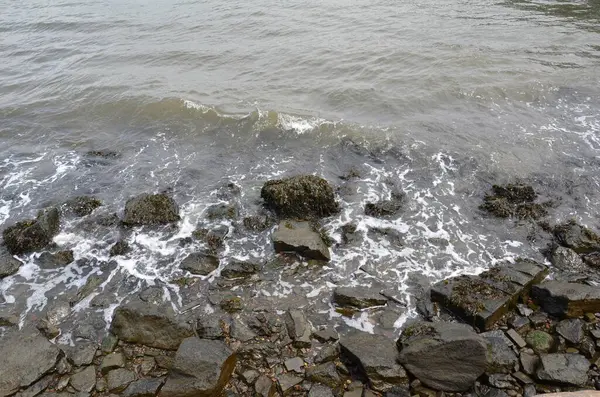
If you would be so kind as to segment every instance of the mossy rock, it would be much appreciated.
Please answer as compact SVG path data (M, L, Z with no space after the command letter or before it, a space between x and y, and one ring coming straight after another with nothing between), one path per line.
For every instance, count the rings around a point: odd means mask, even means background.
M243 308L243 303L241 298L236 296L234 297L229 297L224 299L220 302L220 306L222 310L229 313L233 313L241 311Z
M505 185L493 185L492 190L496 196L501 197L506 199L512 203L532 202L538 197L532 186L527 185L523 184L507 184Z
M91 214L94 210L102 205L102 202L98 199L94 197L80 196L68 201L65 206L78 217L82 217Z
M173 199L166 194L162 193L160 194L143 194L128 200L125 206L123 224L127 226L158 225L162 225L180 221L179 208Z
M7 228L3 231L3 239L9 253L13 255L20 255L40 250L46 247L52 242L52 238L59 232L60 222L60 216L57 208L51 208L40 212L35 220L27 220L19 222L14 225Z
M546 332L539 330L535 330L528 333L525 338L527 345L533 349L537 353L547 353L553 349L555 344L555 340L554 337Z

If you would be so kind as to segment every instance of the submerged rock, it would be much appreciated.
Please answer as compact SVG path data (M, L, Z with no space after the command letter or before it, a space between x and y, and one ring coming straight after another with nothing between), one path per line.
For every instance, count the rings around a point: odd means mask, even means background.
M143 194L128 200L125 206L123 223L128 226L155 225L169 224L180 220L179 212L179 208L175 201L165 193L159 194Z
M310 259L330 261L330 255L329 249L322 237L313 227L309 222L300 222L287 220L281 222L275 232L273 233L272 238L276 252L295 252L304 257Z
M123 240L118 240L111 248L109 254L111 257L114 256L121 256L127 254L131 249L127 241Z
M19 269L22 264L21 262L2 250L0 253L0 279L15 274Z
M326 217L334 214L339 211L338 203L335 201L334 192L332 188L326 180L320 177L312 175L303 175L277 180L273 180L266 182L261 191L261 197L264 199L266 206L274 210L278 216L285 218L290 218L309 219Z
M540 305L543 310L549 314L560 317L567 317L574 318L582 316L586 313L593 313L600 312L600 289L588 285L558 281L547 281L543 283L532 287L531 295L535 302Z
M219 265L219 261L218 257L214 255L209 253L198 252L189 254L180 264L180 268L189 272L192 274L205 276L217 269Z
M227 204L221 203L223 204L216 204L211 206L206 209L206 215L208 219L213 220L224 219L228 219L232 220L238 217L238 210L236 206L231 204Z
M487 366L487 343L483 338L475 333L471 327L463 324L439 322L433 323L420 322L406 328L397 342L400 352L399 360L405 368L424 384L432 389L450 392L458 392L465 391L472 387L476 379L483 374Z
M591 252L600 251L600 236L591 230L578 224L574 221L570 221L564 224L554 227L554 234L559 244L569 248L580 254L591 253Z
M540 364L536 374L537 378L541 381L562 384L577 386L585 386L588 380L587 372L590 365L589 361L584 357L578 354L546 354L540 356Z
M38 266L43 269L53 269L66 266L74 261L74 254L72 250L65 250L52 254L48 252L44 252L34 261Z
M92 213L94 210L102 205L101 201L94 197L82 196L78 196L66 202L65 205L66 208L77 216L80 217L86 216Z
M548 212L545 205L534 203L537 195L531 186L520 184L508 184L506 185L492 185L492 192L484 197L484 203L479 207L483 210L497 217L502 218L516 217L520 219L538 219L546 216Z
M349 306L361 309L376 306L384 306L387 302L387 298L381 295L378 291L373 288L365 287L337 287L333 293L333 302L340 306Z
M50 208L40 212L35 220L27 220L19 222L14 225L7 228L3 231L3 236L4 242L10 254L15 255L20 255L43 249L52 242L52 238L58 234L60 225L60 217L58 209L54 208Z
M388 200L384 200L376 202L369 202L365 204L365 215L375 217L384 217L396 215L402 208L406 199L404 194L397 193L392 195L392 198Z
M253 215L255 216L250 216L243 218L242 222L245 228L251 231L255 231L255 232L267 230L275 224L275 220L271 217L267 215Z

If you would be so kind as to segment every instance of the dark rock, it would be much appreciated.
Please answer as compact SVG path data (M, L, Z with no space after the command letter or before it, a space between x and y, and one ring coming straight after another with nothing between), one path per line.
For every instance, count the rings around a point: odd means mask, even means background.
M196 334L202 339L224 339L225 335L223 331L223 325L226 325L220 323L224 320L214 315L210 315L199 318L196 323Z
M125 206L123 223L128 226L155 225L169 224L180 220L179 212L179 208L173 199L166 194L162 193L160 194L143 194L128 200Z
M43 318L36 322L36 327L40 333L49 339L53 339L59 335L60 331L57 326L46 318Z
M323 343L334 342L340 339L338 334L334 329L330 328L325 329L314 331L312 336L319 341Z
M600 267L600 252L593 252L595 253L588 254L583 256L583 260L585 264L595 269L599 269Z
M205 242L210 252L215 252L224 246L224 239L229 231L228 227L224 226L226 228L227 232L223 234L224 229L216 229L212 230L204 229L198 229L193 232L192 235L195 239L200 240Z
M113 393L119 393L126 389L135 379L135 373L131 371L124 368L120 368L108 372L107 378L108 390Z
M129 302L121 305L114 312L110 331L120 339L127 342L140 344L161 349L172 350L177 349L183 339L184 339L194 334L190 326L177 318L170 304L157 305L155 304L144 302L140 299L134 299Z
M292 374L282 374L277 377L278 384L284 396L292 389L297 385L301 383L303 380L302 378Z
M256 215L254 216L245 217L242 221L243 224L246 229L257 232L267 230L275 224L275 220L271 217L267 215Z
M1 279L14 274L18 272L19 269L22 264L21 262L2 250L0 254L0 279Z
M221 276L228 279L245 278L249 277L257 273L261 269L261 265L254 263L246 261L240 261L235 259L230 261L230 263L225 266L221 272Z
M556 226L554 230L554 234L559 244L569 248L580 254L591 253L591 252L600 251L600 236L591 230L580 225L573 221L571 221L564 224Z
M586 267L583 261L579 255L574 251L572 249L560 246L556 246L551 253L550 260L554 267L560 270L567 272L580 272L585 271Z
M35 220L27 220L19 222L14 225L7 228L3 231L3 236L4 242L10 254L15 255L20 255L43 249L52 242L52 238L58 234L60 225L60 217L58 209L54 208L50 208L40 212Z
M591 359L595 356L596 352L596 346L594 341L592 338L588 336L584 336L584 337L581 342L579 348L579 352L585 356L586 358Z
M38 266L43 269L53 269L66 266L74 261L74 254L72 250L67 250L65 251L60 251L54 254L48 252L44 252L34 261Z
M126 254L130 251L130 247L127 241L123 240L120 240L114 244L111 248L109 254L111 257L114 256L121 256Z
M314 358L314 362L318 364L326 362L333 361L338 358L340 352L339 345L327 345L322 348Z
M493 387L501 389L516 389L518 385L515 379L511 375L505 374L493 374L488 376L488 383Z
M386 217L396 215L402 208L404 204L405 199L405 195L397 193L398 194L394 194L390 200L384 200L376 202L369 202L365 204L365 215L375 217Z
M483 397L510 397L505 391L497 388L489 388L489 389L484 395L483 393Z
M288 310L285 315L285 322L289 337L293 340L294 346L298 348L311 346L310 336L311 334L311 326L302 310Z
M515 315L509 319L508 324L513 330L522 331L527 329L530 325L530 320L526 317Z
M530 320L532 324L536 327L541 327L545 326L548 322L549 318L547 314L541 311L537 311L529 317Z
M262 397L273 397L276 392L276 386L269 377L265 375L261 375L255 383L255 391L257 396Z
M160 387L164 382L164 378L160 378L156 379L141 379L133 382L121 393L121 397L154 397L158 391Z
M109 334L102 339L101 345L101 349L103 353L107 354L113 352L116 347L118 343L118 338L112 334L109 333Z
M330 254L328 246L324 242L322 237L309 222L302 222L286 220L280 223L276 231L273 233L272 238L276 252L295 252L304 257L310 259L330 261Z
M109 150L92 150L87 152L86 151L86 156L91 157L97 157L107 159L112 159L120 157L120 154L117 152Z
M486 196L483 204L479 207L483 210L499 218L508 218L513 215L514 211L514 207L506 198L500 197L490 196Z
M189 254L185 259L183 259L180 265L180 268L189 272L192 274L205 276L209 274L218 268L219 264L219 260L217 256L209 253L198 252Z
M364 287L337 287L333 293L333 301L338 305L344 307L350 306L351 307L355 307L361 309L376 306L382 306L387 303L387 299L376 290L374 288Z
M487 373L512 373L518 364L518 359L512 347L512 343L501 330L497 330L480 334L486 341L488 343L490 355L489 363L487 369Z
M540 381L577 386L584 386L588 380L587 372L590 365L589 361L584 357L578 354L545 354L540 356L540 365L536 373L537 377Z
M511 329L507 331L507 335L513 343L515 343L518 348L523 348L526 346L526 342L521 336L521 335L514 330L512 329Z
M125 367L125 359L122 353L111 353L103 358L100 366L100 370L103 375L105 375L109 372L116 369Z
M521 184L508 184L506 185L493 185L492 190L495 196L502 197L513 203L532 202L538 197L532 186Z
M345 224L340 227L341 233L342 243L344 244L348 244L353 242L357 240L358 237L356 233L357 231L357 224L355 223L347 223Z
M81 366L88 365L92 364L95 354L98 349L98 346L95 342L79 341L73 346L60 346L63 351L65 351L66 355L71 362L76 366Z
M243 303L241 298L237 296L229 296L222 299L219 304L222 310L228 313L233 313L241 311L243 308Z
M28 329L20 330L11 330L5 332L0 338L0 357L2 357L2 363L0 366L0 396L7 396L13 394L21 388L26 387L32 384L50 371L54 369L60 356L60 350L37 332Z
M515 263L508 263L504 265L495 267L477 276L460 276L441 281L433 286L431 290L431 299L439 303L459 317L483 330L487 330L511 309L515 306L519 298L527 295L532 285L543 280L547 273L547 268L533 261L519 258Z
M565 338L566 341L574 345L579 345L582 341L585 335L584 328L585 324L582 320L578 319L567 319L567 320L560 321L556 327L556 332L560 335Z
M406 328L397 343L400 350L400 361L406 369L427 386L437 390L456 392L468 390L485 370L487 366L487 345L484 339L466 325L453 323L431 323L419 322Z
M326 362L328 363L321 364L311 367L306 370L306 378L312 382L317 383L323 384L333 389L340 387L342 383L342 380L337 372L335 364L331 362Z
M325 179L312 175L304 175L278 180L273 180L266 182L261 191L261 196L265 201L266 206L274 210L280 217L306 219L327 217L336 213L340 210L335 198L333 189Z
M238 217L238 210L235 205L222 203L220 204L216 204L211 206L206 209L206 214L207 218L211 220L224 219L228 219L232 220Z
M547 353L553 349L555 344L555 340L553 336L543 331L539 330L533 330L528 333L525 339L528 346L529 346L537 353Z
M378 391L386 391L397 385L401 385L408 384L408 378L406 372L397 362L398 354L393 341L382 335L375 335L362 332L354 332L340 339L341 355L346 361L358 366L362 376L369 380L372 389ZM486 344L482 341L484 348Z
M316 384L311 387L311 388L308 394L308 397L334 397L334 396L330 388L328 387L317 384Z
M91 214L94 210L102 205L101 201L93 197L83 196L79 196L66 202L65 205L67 209L75 214L76 216L81 217Z
M96 384L96 375L94 366L89 366L71 376L70 383L77 391L89 393L93 390Z
M540 305L543 310L549 314L559 317L567 317L574 318L582 316L588 312L600 312L600 289L587 285L557 281L547 281L541 284L533 286L531 295L535 302Z

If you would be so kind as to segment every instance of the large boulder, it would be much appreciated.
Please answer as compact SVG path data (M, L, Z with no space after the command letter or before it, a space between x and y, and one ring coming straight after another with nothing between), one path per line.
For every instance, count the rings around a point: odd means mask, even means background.
M175 201L165 193L159 194L143 194L130 199L126 203L124 213L123 223L128 226L155 225L161 225L176 222L180 220L179 212L179 208Z
M398 353L392 340L382 335L375 335L363 332L356 331L340 339L341 355L343 359L357 366L362 373L362 376L366 377L374 390L384 392L389 390L396 385L408 385L408 378L406 372L398 362Z
M174 362L165 384L159 392L158 397L214 397L220 394L229 381L236 365L237 357L222 341L214 340L204 340L193 336L184 340L177 351Z
M582 316L586 313L593 313L600 312L600 289L588 285L558 281L547 281L543 283L532 287L531 295L535 302L540 305L543 310L549 314L560 317L567 317L574 318Z
M472 387L476 379L484 373L488 364L488 347L485 339L475 333L471 327L463 324L441 322L437 323L418 322L404 330L397 343L400 353L399 359L406 369L428 387L437 390L452 392L460 392L465 391Z
M26 329L24 330L11 330L6 332L0 339L0 357L2 357L2 362L0 365L0 397L7 396L13 394L20 388L29 386L46 374L54 369L57 362L61 354L59 349L36 331Z
M546 354L540 356L540 363L536 375L539 381L545 382L569 385L578 386L585 386L588 380L588 372L590 365L589 361L584 356L577 354Z
M280 223L276 231L273 233L272 238L276 252L295 252L304 257L309 259L313 259L329 261L331 257L328 246L324 242L322 237L312 226L309 222L301 222L286 220Z
M0 279L15 274L19 269L22 263L6 252L2 249L0 249Z
M52 242L52 238L58 234L60 225L60 216L57 208L50 208L40 212L35 220L27 220L19 222L14 225L7 228L3 231L3 236L4 242L10 254L15 255L20 255L43 249Z
M170 304L157 304L153 302L145 302L137 297L132 300L121 305L115 309L111 326L111 332L121 340L132 343L168 350L176 350L179 346L183 339L193 335L193 331L190 325L177 317Z
M578 224L574 221L570 221L564 224L556 226L554 230L554 234L559 244L569 248L580 254L589 253L597 251L600 251L600 236L591 230Z
M280 217L305 219L320 218L332 215L339 211L338 203L335 201L334 192L332 188L326 180L320 177L312 175L303 175L277 180L273 180L266 182L261 191L261 197L264 199L266 206L274 210Z

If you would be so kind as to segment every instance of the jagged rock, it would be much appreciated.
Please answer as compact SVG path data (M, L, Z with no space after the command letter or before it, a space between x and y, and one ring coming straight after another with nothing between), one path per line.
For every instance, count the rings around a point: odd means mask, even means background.
M214 315L210 315L199 318L196 323L196 334L202 339L224 339L225 337L221 323L222 319Z
M111 248L109 254L111 257L114 256L121 256L126 254L130 251L130 247L127 241L123 240L118 240Z
M108 372L107 379L108 388L110 392L115 393L120 393L132 383L135 379L135 373L131 371L124 368L119 368Z
M243 308L243 303L241 298L237 296L229 296L222 299L219 304L222 310L228 313L233 313L241 311Z
M257 371L252 369L251 370L247 370L241 373L240 375L246 384L251 385L257 380L260 375L261 374Z
M553 336L543 331L539 330L533 330L527 334L526 338L525 338L527 345L531 347L536 353L546 353L553 349L555 341Z
M77 391L89 393L93 390L96 385L96 375L94 366L89 366L71 376L70 383Z
M387 302L387 298L380 294L376 289L367 287L337 287L333 293L333 301L340 306L349 306L361 309L376 306L384 306Z
M596 345L594 341L591 337L587 336L584 336L580 344L579 348L579 352L585 356L586 358L591 359L595 356L596 352Z
M342 381L337 371L334 363L330 362L318 365L311 367L306 370L306 378L312 382L317 383L323 384L331 388L335 389L341 385Z
M289 359L284 362L284 365L287 371L293 371L299 373L305 372L304 371L304 361L302 358L298 357L294 357Z
M0 355L2 364L0 366L0 396L7 396L16 392L19 388L26 387L32 384L55 367L60 356L60 350L54 345L36 331L28 329L19 330L15 329L11 329L6 331L0 338Z
M125 366L125 360L123 354L119 353L111 353L103 358L100 368L101 373L104 375L111 371L115 369L122 368Z
M556 327L556 332L563 337L568 342L575 345L579 345L583 340L585 333L584 328L585 324L582 320L578 319L568 319L566 320L560 321Z
M340 339L341 355L345 360L359 366L363 376L368 379L373 390L380 391L386 391L397 385L408 384L408 378L404 369L397 362L398 354L393 341L382 335L375 335L356 331Z
M489 362L487 369L487 373L512 373L518 365L518 359L512 347L512 343L501 330L496 330L480 334L485 339L488 344L490 353Z
M580 272L585 271L586 267L581 257L573 250L569 248L561 246L556 246L551 253L550 260L554 267L560 270L567 272Z
M276 392L276 386L269 377L265 375L261 375L257 380L255 384L255 390L256 394L260 397L273 397Z
M304 257L310 259L329 261L330 257L329 249L323 240L322 236L317 232L309 222L302 222L286 220L280 223L276 231L273 233L272 238L276 252L295 252Z
M334 397L334 396L330 388L328 387L317 384L314 384L311 388L308 394L308 397Z
M487 366L487 345L484 339L478 335L468 325L453 323L434 323L418 322L405 329L397 343L400 350L400 361L408 371L428 387L438 390L454 392L466 391L473 385L475 381L485 370Z
M70 200L65 203L66 208L77 216L80 217L86 216L92 213L94 210L102 205L101 201L93 197L83 196L79 196Z
M532 287L531 295L535 302L540 305L543 310L549 314L560 317L567 317L574 318L582 316L586 313L591 312L591 313L600 312L600 289L591 286L575 283L571 283L559 281L547 281L543 283Z
M585 386L588 379L587 372L590 365L589 361L584 357L578 354L545 354L540 356L540 365L536 373L538 380L543 382L547 382L577 386Z
M219 395L228 382L236 365L237 357L222 341L200 339L196 337L191 337L184 340L177 351L174 363L167 378L166 382L158 394L159 397L211 397Z
M198 252L189 254L180 264L180 268L189 272L192 274L205 276L209 274L218 268L219 264L219 260L217 256L209 253Z
M231 327L231 336L236 339L242 342L246 342L256 337L257 336L241 319L237 317L233 319Z
M554 234L559 244L572 249L577 253L582 254L600 251L600 237L596 233L589 229L580 225L573 221L570 221L564 224L556 226L554 230Z
M533 203L537 195L531 186L520 184L509 184L505 185L492 185L492 194L487 194L484 198L484 203L479 207L497 217L504 218L515 216L521 219L530 218L537 219L547 215L547 210L542 204Z
M227 235L229 231L229 227L222 225L210 230L203 228L195 230L192 234L193 237L198 240L204 241L208 248L209 252L215 252L224 246L224 240Z
M0 253L0 279L1 279L14 274L18 272L19 269L22 264L21 262L2 250Z
M159 305L145 302L137 297L129 302L121 305L114 311L111 327L111 332L123 341L144 345L161 349L172 350L177 349L183 339L193 335L193 331L189 325L177 318L170 304L165 304Z
M285 315L285 322L289 336L293 341L294 346L298 348L311 346L310 336L311 334L311 326L302 310L288 310Z
M6 228L3 232L4 243L11 255L20 255L43 249L52 242L52 238L58 234L60 225L60 217L58 209L54 208L50 208L40 212L35 220L27 220L19 222L12 226Z
M283 395L287 395L289 391L304 380L302 378L292 374L282 374L277 377L278 383Z
M225 266L221 272L221 276L228 279L245 278L249 277L257 273L261 269L261 265L254 263L246 261L240 261L235 259L230 261L230 263Z
M532 285L543 280L547 273L547 268L534 261L523 259L519 259L514 262L495 267L477 276L460 276L441 281L433 286L431 290L431 298L434 302L438 302L446 308L469 323L473 324L482 330L487 330L513 307L515 306L519 298L527 295Z
M157 391L164 382L164 378L159 378L155 379L141 379L133 382L121 393L121 397L152 397L156 396Z
M404 202L406 198L404 194L400 193L393 194L391 199L387 200L383 200L376 202L369 202L365 204L365 215L375 217L383 217L392 216L398 213L402 209Z
M74 261L74 254L72 250L66 250L64 251L60 251L54 254L48 252L44 252L34 261L38 266L43 269L53 269L66 266Z
M179 208L173 199L166 194L162 193L160 194L143 194L128 200L125 206L123 223L128 226L155 225L169 224L180 220L179 212Z
M511 375L505 374L492 374L488 376L488 383L493 387L501 389L516 389L518 386L517 382Z
M600 268L600 252L593 252L595 253L588 254L583 256L583 260L585 264L595 269L596 269Z
M339 345L327 345L322 348L314 358L314 362L318 364L335 360L339 356L340 352Z
M333 189L325 179L312 175L302 175L279 180L273 180L266 182L261 191L261 197L264 199L266 206L274 210L280 217L306 219L327 217L336 213L340 210L335 198Z
M326 329L317 330L313 332L312 336L319 341L323 343L334 342L340 339L338 334L334 329L330 328L324 328Z

